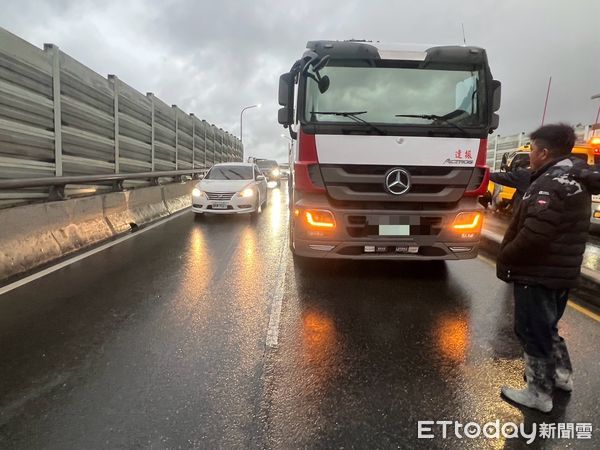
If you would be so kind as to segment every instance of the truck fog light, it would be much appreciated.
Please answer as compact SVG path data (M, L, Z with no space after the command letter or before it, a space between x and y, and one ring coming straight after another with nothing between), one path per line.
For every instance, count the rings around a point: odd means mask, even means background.
M449 247L452 252L457 253L462 253L469 252L474 248L472 247L453 246L452 246L450 247Z
M323 251L330 251L336 246L332 245L309 245L310 248L314 250Z

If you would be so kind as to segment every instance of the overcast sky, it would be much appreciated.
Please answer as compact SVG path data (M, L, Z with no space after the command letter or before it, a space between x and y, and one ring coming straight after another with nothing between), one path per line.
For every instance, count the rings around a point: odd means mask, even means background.
M546 122L565 121L573 124L593 122L600 100L590 100L591 96L600 92L600 0L578 0L571 2L560 0L386 0L305 0L301 1L273 0L134 0L105 0L98 2L83 0L1 0L0 25L37 46L52 43L102 75L112 73L141 92L153 92L168 104L174 104L238 136L240 110L245 106L262 103L262 108L244 112L244 142L247 154L285 159L287 142L280 136L284 130L277 123L277 98L278 78L303 53L307 40L356 38L392 42L435 44L462 44L461 22L465 27L467 44L486 47L494 76L503 83L499 133L505 135L531 130L540 124L548 81L552 75L552 86Z

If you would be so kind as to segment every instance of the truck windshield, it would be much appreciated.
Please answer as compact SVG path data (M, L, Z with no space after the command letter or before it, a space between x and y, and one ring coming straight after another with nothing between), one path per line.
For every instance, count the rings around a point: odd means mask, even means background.
M425 125L434 123L438 126L451 127L453 123L465 126L482 126L483 119L481 103L478 93L485 92L482 86L480 71L473 67L465 68L419 68L402 66L402 62L380 61L348 61L336 60L320 70L320 76L329 76L330 86L324 93L320 92L316 82L308 77L306 81L306 92L304 114L306 121L311 123L344 122L356 122L353 118L343 115L319 114L319 111L337 112L354 111L364 111L360 118L372 123L391 125Z

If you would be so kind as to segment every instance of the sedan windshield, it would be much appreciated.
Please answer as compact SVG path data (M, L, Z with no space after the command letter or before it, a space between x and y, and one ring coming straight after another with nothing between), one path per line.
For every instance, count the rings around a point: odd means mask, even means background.
M336 60L320 70L320 76L329 76L330 86L324 93L320 92L316 82L309 77L306 81L305 120L312 123L342 122L346 123L359 122L356 118L345 112L360 112L359 119L365 122L388 125L423 125L432 124L446 126L456 124L478 126L484 119L481 113L482 107L478 93L483 92L481 75L476 67L410 67L400 62L348 61Z
M253 172L252 167L248 166L214 166L208 173L204 179L211 180L253 180Z

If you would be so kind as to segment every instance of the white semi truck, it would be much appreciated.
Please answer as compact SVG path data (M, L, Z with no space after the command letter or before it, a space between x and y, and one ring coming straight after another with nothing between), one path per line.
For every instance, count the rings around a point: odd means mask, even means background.
M320 258L373 259L469 259L477 255L483 217L477 198L486 192L490 172L486 165L487 137L499 124L498 111L500 104L500 82L493 79L484 49L464 46L405 46L362 41L310 41L302 57L279 80L279 123L288 128L293 141L290 158L290 247L295 256Z

